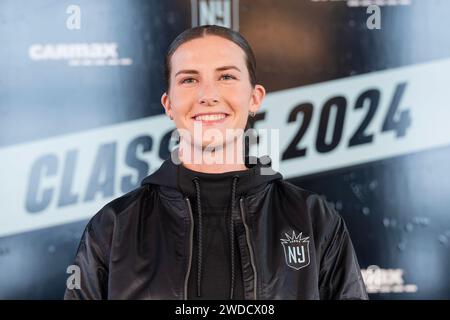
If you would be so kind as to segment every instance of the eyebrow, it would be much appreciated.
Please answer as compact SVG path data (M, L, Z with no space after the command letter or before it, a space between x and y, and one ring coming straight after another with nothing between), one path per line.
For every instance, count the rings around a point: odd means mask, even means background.
M196 70L192 69L184 69L186 70L181 70L176 73L175 76L175 77L180 74L198 74L200 73ZM222 71L232 69L234 69L240 72L242 71L237 67L232 65L227 65L229 66L224 66L216 68L215 70L218 71Z

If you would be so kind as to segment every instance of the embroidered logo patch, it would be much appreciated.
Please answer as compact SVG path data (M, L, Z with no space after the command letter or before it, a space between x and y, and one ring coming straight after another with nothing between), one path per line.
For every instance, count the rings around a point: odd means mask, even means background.
M309 237L302 238L302 233L296 235L294 230L291 235L285 233L287 239L280 239L283 246L285 257L286 262L288 266L296 270L298 270L309 265L310 261L309 246Z

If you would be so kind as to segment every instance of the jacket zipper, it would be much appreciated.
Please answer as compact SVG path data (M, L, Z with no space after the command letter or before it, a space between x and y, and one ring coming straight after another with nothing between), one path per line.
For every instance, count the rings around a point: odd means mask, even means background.
M254 274L254 300L257 300L257 274L256 267L254 259L253 250L250 239L250 234L248 226L245 219L243 198L240 198L240 206L241 216L244 226L246 234L246 241L250 254L250 258L252 267Z
M193 243L193 231L194 227L193 220L193 215L191 205L189 200L186 196L185 200L186 200L189 212L190 223L189 240L189 250L188 263L188 267L187 272L185 276L184 287L184 300L188 300L188 284L189 276L191 268L192 261Z

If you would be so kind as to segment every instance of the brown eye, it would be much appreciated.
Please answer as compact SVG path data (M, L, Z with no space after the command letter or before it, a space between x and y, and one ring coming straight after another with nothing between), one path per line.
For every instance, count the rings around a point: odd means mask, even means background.
M185 82L188 80L196 80L193 78L185 78L187 79L183 79L181 82L182 84L185 83L192 83L190 82Z

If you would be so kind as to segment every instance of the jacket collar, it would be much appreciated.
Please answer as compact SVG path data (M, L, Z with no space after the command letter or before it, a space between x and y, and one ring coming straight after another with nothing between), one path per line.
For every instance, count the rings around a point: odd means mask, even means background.
M247 195L252 194L259 190L273 180L279 180L283 178L279 172L274 171L271 167L271 159L267 156L258 157L250 156L245 156L245 164L248 169L249 167L249 172L243 172L240 176L243 180L239 183L237 195ZM181 164L178 157L178 147L172 153L171 157L165 160L157 170L142 180L141 185L156 185L175 189L185 194L180 187L179 175L181 171L187 173L186 168L180 169ZM211 174L199 173L198 175L206 179L210 175L217 175L215 174ZM189 173L196 173L191 169Z

